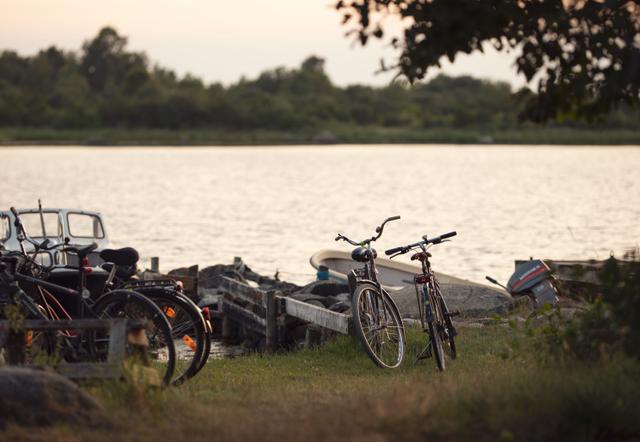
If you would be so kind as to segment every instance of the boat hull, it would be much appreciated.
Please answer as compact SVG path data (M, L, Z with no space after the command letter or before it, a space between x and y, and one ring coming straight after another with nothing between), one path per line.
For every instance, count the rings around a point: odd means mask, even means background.
M421 273L421 268L418 266L383 258L376 258L376 267L378 270L378 279L384 288L391 290L398 290L404 287L412 285L414 276ZM364 264L353 261L350 253L344 251L330 250L322 250L315 253L310 259L310 264L317 270L321 265L326 266L329 270L329 275L330 279L341 282L346 282L348 275L353 268L361 268ZM466 283L467 281L448 275L440 273L435 273L438 280L443 283Z

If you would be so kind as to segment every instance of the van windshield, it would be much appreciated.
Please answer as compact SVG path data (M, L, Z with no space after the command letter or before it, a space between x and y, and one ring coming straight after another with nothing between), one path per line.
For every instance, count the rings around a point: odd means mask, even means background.
M46 237L51 238L60 238L63 236L61 223L59 221L59 217L58 213L52 212L43 212L44 228L41 218L40 213L36 212L31 212L29 213L20 213L20 218L27 234L28 235L33 238L42 238Z
M103 227L100 218L94 215L79 213L69 213L67 217L70 235L79 238L84 238L103 239L105 236Z
M8 216L4 215L5 214L0 214L0 242L2 242L9 238L8 237L10 232L9 220Z

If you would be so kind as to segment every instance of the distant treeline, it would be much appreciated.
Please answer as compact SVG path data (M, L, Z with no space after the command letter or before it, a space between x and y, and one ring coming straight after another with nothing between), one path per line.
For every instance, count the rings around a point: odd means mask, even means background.
M103 28L94 39L86 42L79 53L67 52L51 47L31 57L23 57L10 50L0 54L0 127L41 127L65 129L110 128L220 129L225 130L265 130L292 131L344 125L415 129L450 128L517 129L525 126L517 120L522 107L521 95L533 93L525 89L514 94L507 83L485 81L466 76L456 78L440 76L428 82L411 85L399 80L385 87L354 86L336 87L324 72L324 59L311 56L296 69L278 68L264 72L253 80L242 79L228 88L218 83L208 84L190 74L180 78L173 71L151 65L145 54L128 51L125 38L111 28ZM633 129L640 129L639 112L624 109L615 112L599 123L599 127ZM581 127L582 123L573 121L570 115L556 125Z

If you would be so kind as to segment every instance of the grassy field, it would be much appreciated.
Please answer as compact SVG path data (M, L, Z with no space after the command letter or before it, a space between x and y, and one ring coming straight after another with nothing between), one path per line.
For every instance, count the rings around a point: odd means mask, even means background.
M484 144L490 143L503 144L552 144L575 145L640 145L640 131L628 130L617 130L554 128L525 128L517 130L447 129L427 129L339 126L333 126L328 128L293 132L281 131L232 131L201 129L195 130L129 129L80 129L76 130L35 128L0 128L0 145L130 145L264 145L329 144L339 143L352 144Z
M410 353L403 367L395 371L384 371L375 367L351 338L343 337L322 347L286 355L244 357L211 362L197 378L180 388L147 392L124 383L87 387L108 410L109 422L101 428L68 428L28 429L11 426L0 434L2 440L91 441L154 440L169 441L192 440L249 440L272 441L297 440L311 441L328 440L373 441L412 440L612 440L640 438L640 363L625 359L618 359L592 365L572 365L544 362L529 352L508 352L514 332L501 326L462 330L459 341L460 357L443 373L437 373L432 359L413 364L413 358L424 337L416 329L409 332Z

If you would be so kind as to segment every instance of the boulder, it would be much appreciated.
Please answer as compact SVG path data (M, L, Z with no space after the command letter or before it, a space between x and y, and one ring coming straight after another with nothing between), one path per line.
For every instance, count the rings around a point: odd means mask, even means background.
M513 298L506 292L481 284L470 282L456 282L448 283L440 282L442 293L450 311L459 311L463 316L484 317L496 314L503 314L509 311L513 303ZM396 291L388 291L396 303L402 316L406 318L419 318L415 289L412 285Z
M72 382L65 378L54 373L17 367L5 367L0 369L0 426L4 427L7 423L13 423L25 426L45 426L61 423L89 426L105 424L107 420L104 410L94 399Z
M344 293L349 293L349 288L347 284L343 284L332 281L315 281L309 284L308 284L301 288L295 293L308 293L316 295L325 296L335 296Z

